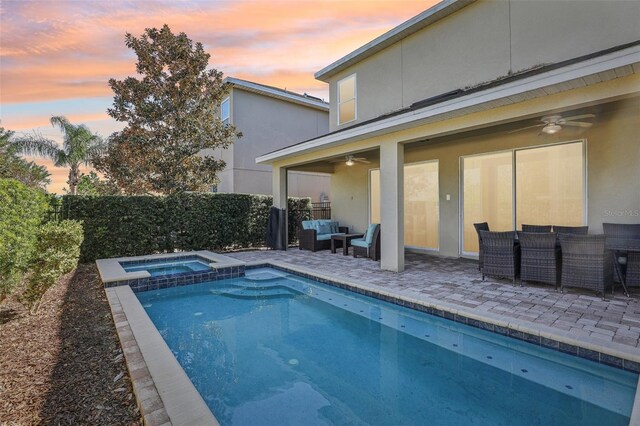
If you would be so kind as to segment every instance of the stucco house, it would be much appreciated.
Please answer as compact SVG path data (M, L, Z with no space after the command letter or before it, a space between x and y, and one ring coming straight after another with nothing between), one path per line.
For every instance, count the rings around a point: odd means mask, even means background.
M446 256L477 256L478 244L473 222L488 221L492 230L519 230L522 224L588 225L591 233L602 232L602 222L637 223L640 214L640 1L573 1L445 0L316 72L316 78L330 85L330 133L256 157L256 163L273 167L273 197L277 206L284 207L287 193L286 172L307 171L331 173L332 218L356 231L364 231L369 222L381 222L382 269L403 271L405 248L430 251ZM350 156L367 159L368 163L348 160Z
M224 160L228 166L220 174L220 183L213 190L220 192L262 194L272 194L270 166L255 163L255 157L275 150L287 147L302 140L318 137L329 132L329 104L318 98L227 76L225 81L230 87L228 95L220 105L220 114L223 121L234 125L244 135L227 149L215 152L215 156ZM289 178L289 196L310 197L314 203L329 199L330 191L330 175L322 172L291 171Z

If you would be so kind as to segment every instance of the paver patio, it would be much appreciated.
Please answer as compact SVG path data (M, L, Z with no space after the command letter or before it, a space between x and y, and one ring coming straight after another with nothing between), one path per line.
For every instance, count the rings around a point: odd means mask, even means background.
M447 258L426 254L406 253L406 271L399 273L379 270L379 262L332 253L328 250L317 252L303 251L295 248L287 251L252 251L231 253L230 256L246 262L261 261L282 263L330 278L353 283L431 304L457 309L461 312L475 313L488 318L498 318L510 323L526 324L533 329L549 331L559 336L602 347L636 357L640 355L640 299L638 289L633 289L629 299L619 290L612 296L609 291L605 302L596 293L569 288L565 293L556 292L554 287L527 283L522 286L514 286L508 281L488 277L483 282L477 267L477 262L472 260Z

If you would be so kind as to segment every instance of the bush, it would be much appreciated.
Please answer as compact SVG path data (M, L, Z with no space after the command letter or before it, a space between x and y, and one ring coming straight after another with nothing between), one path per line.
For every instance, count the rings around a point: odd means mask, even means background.
M48 210L47 198L43 190L29 187L13 179L0 179L0 302L4 299L21 279L28 267L32 259L35 247L37 230L43 221Z
M65 218L83 221L85 238L81 250L81 261L86 262L108 257L135 256L177 250L223 250L238 248L262 246L265 242L267 223L272 200L271 196L241 194L186 193L168 196L64 196L61 210ZM308 216L309 198L290 198L288 202L290 243L296 240L299 221Z
M80 249L83 239L83 228L80 222L69 220L58 222L50 222L41 226L38 230L35 259L31 274L29 275L27 287L21 298L23 302L32 313L36 312L40 304L42 297L47 290L56 284L61 276L72 271L77 265L80 254Z

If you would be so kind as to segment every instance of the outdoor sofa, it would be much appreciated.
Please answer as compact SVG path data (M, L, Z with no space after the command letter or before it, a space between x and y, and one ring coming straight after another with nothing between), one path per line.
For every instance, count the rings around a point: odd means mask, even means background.
M299 245L299 250L309 250L313 252L326 249L330 249L331 245L331 237L332 235L348 233L348 227L343 227L339 226L338 222L329 220L306 220L301 222L301 225L298 233Z

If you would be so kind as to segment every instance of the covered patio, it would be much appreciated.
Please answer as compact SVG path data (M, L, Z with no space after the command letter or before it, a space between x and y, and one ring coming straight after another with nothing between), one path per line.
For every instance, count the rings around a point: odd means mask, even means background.
M458 314L495 324L510 329L504 333L512 333L516 330L542 336L540 344L544 345L544 335L567 344L562 350L570 352L587 347L596 350L606 348L607 353L628 359L638 359L640 332L640 299L635 295L628 299L619 289L613 296L608 293L606 302L592 292L573 290L564 293L556 292L552 286L536 285L514 286L507 280L488 278L483 282L474 260L448 258L426 254L406 253L405 271L398 273L380 270L378 262L339 254L331 254L329 250L315 252L293 249L286 251L263 250L231 253L231 257L247 262L269 262L326 279L361 286L382 294L391 294L448 312L453 316Z

